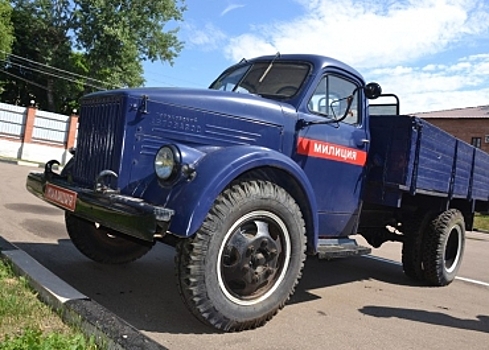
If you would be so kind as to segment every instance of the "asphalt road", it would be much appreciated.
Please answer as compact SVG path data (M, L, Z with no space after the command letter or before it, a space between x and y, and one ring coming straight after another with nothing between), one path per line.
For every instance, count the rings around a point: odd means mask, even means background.
M54 273L80 291L119 316L153 339L170 349L323 349L489 349L489 234L468 232L464 261L458 279L448 287L436 288L418 285L404 276L400 264L400 245L392 242L374 251L374 258L361 257L330 261L307 260L302 279L288 305L265 326L255 330L229 334L217 332L195 320L182 303L178 294L173 269L173 249L158 243L146 257L128 265L114 266L100 265L86 258L74 248L65 231L62 211L44 203L27 192L24 185L28 172L37 169L0 162L0 173L3 181L0 187L0 235L25 251Z

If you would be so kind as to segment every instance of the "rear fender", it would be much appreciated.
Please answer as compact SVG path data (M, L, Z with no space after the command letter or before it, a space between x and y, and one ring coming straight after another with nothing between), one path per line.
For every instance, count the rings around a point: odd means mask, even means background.
M256 168L271 167L284 171L297 180L300 185L311 210L313 232L308 233L310 242L315 246L318 226L317 207L312 186L302 170L293 160L278 152L266 148L251 146L237 146L213 151L202 158L195 167L196 177L190 182L179 188L178 192L173 192L170 196L167 207L176 211L168 230L174 234L185 237L191 236L198 230L219 194L235 179L246 172Z

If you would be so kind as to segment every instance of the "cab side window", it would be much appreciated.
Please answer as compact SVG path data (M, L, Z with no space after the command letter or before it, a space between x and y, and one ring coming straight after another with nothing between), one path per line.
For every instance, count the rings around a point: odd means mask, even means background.
M354 83L334 75L328 75L322 78L315 91L308 103L308 107L311 112L332 119L338 119L343 116L347 108L348 102L347 97L350 96L357 86ZM350 109L346 118L342 120L343 123L352 124L359 124L360 120L359 119L360 112L358 102L359 100L357 91L354 96Z

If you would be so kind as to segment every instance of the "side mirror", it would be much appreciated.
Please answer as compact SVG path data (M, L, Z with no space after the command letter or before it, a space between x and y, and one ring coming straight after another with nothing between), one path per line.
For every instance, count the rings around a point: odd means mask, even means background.
M370 83L369 83L364 87L365 95L368 99L376 99L382 94L382 90L381 86L378 83L372 82Z

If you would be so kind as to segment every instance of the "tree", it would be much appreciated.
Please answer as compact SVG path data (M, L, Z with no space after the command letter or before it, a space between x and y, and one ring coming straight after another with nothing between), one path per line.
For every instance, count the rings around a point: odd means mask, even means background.
M178 29L163 31L165 25L170 21L180 21L185 7L180 3L184 0L13 0L13 19L16 39L11 57L12 64L9 70L25 80L10 79L11 90L8 96L1 94L4 99L30 100L33 95L36 101L45 109L56 111L66 108L66 101L76 99L82 94L96 90L139 86L144 83L142 64L144 60L157 60L166 61L171 64L183 47L177 36ZM79 75L68 75L65 71L74 72ZM61 77L67 78L71 81L61 82ZM21 60L26 58L33 62Z
M63 29L55 26L50 23L53 19L51 14L29 2L15 5L12 15L12 20L14 27L15 40L13 45L12 52L8 59L7 70L11 78L2 96L5 101L10 103L27 105L30 100L35 100L41 108L53 111L60 111L60 102L65 91L69 90L67 81L59 78L58 71L50 67L56 67L71 70L71 56L72 52L69 39Z
M11 22L11 18L12 8L8 1L4 0L0 0L0 34L1 32L0 39L0 59L5 59L6 55L10 52L13 40L13 27Z
M0 63L0 67L4 68L5 64L4 63L7 56L11 51L11 47L13 42L13 27L11 21L11 17L12 9L8 1L4 0L0 0ZM0 74L0 94L2 91L2 83L4 74Z
M78 49L87 51L87 57L92 73L97 73L97 77L101 80L108 81L115 85L136 86L143 84L141 62L145 60L160 60L172 63L182 48L182 44L178 40L176 35L177 29L164 32L163 27L169 20L181 20L184 8L178 6L174 0L78 0L79 9L74 12L77 23L75 33L77 38L76 42Z

